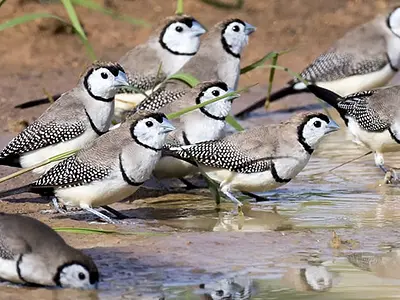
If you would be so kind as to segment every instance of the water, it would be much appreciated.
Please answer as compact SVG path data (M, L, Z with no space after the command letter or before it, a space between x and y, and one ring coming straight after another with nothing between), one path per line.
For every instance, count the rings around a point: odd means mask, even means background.
M328 137L315 154L306 169L291 183L279 189L265 194L269 201L245 205L243 218L234 213L234 205L224 201L218 211L207 193L167 195L147 201L135 201L131 210L142 219L121 226L125 229L144 228L148 231L166 232L166 235L135 239L131 245L92 248L85 250L93 256L101 271L102 278L99 291L92 292L22 288L5 284L0 287L1 299L23 299L27 296L44 299L291 299L400 299L400 254L398 259L400 213L399 186L383 184L383 174L374 164L371 155L348 164L331 172L329 170L366 152L351 143L345 132L341 131ZM400 165L400 156L389 152L385 156L387 165ZM358 266L351 263L347 257L356 253L367 259L361 259Z

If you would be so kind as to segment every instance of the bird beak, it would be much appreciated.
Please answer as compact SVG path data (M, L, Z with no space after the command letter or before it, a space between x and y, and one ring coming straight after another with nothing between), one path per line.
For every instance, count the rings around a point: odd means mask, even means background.
M326 128L325 133L325 134L329 134L328 133L336 131L340 129L339 125L334 121L331 119Z
M237 98L240 97L240 94L235 94L228 96L224 99L231 101L232 101ZM231 93L236 91L235 90L231 88L228 88L228 89L227 93Z
M245 33L248 35L252 34L255 30L256 32L256 27L246 22L245 23Z
M114 81L115 85L119 87L120 86L129 86L129 83L127 77L125 73L121 71L120 70L118 74L115 78Z
M197 21L193 21L191 31L192 29L192 31L195 35L196 36L200 36L204 34L205 32L206 34L206 29L199 23Z
M164 118L163 119L163 120L161 124L162 131L160 132L165 133L167 133L172 131L176 129L175 128L168 119Z

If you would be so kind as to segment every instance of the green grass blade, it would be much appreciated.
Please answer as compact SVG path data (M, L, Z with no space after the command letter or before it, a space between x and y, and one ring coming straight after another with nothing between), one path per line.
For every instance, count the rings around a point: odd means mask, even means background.
M239 131L243 131L244 129L232 115L228 115L225 120L226 120L227 123L232 126L235 130Z
M177 73L170 76L165 80L168 80L173 79L181 81L187 84L188 86L193 87L200 83L200 82L198 79L191 75L186 73Z
M175 14L178 15L183 15L184 13L184 0L177 0L177 5Z
M46 160L31 167L22 169L16 172L4 177L0 178L0 183L4 182L11 179L31 171L37 168L48 164L54 162L65 159L66 158L74 154L80 150L71 150L58 155L52 157Z
M102 13L106 15L109 15L116 19L124 21L134 25L139 25L147 27L151 26L150 25L149 23L141 19L132 18L132 17L119 14L119 13L111 9L109 9L94 1L90 0L71 0L72 4L81 6L91 10L96 11Z
M166 115L168 119L174 119L179 117L184 114L207 105L221 100L229 96L236 95L240 93L241 92L246 91L250 88L258 84L254 84L254 85L249 86L234 92L227 93L222 96L217 97L204 102L193 106L187 107L177 112Z
M287 50L276 52L275 51L267 53L265 56L249 65L241 69L240 74L244 74L257 68L259 68L263 66L266 62L267 61L274 58L277 55L282 55L290 52L294 50L295 49L289 49Z
M87 50L89 56L92 60L96 60L96 56L94 51L91 45L88 40L86 35L82 27L71 0L61 0L67 12L70 19L72 25L77 33L80 37Z
M10 20L3 22L5 23L0 24L0 31L9 28L34 20L44 18L52 18L57 19L65 23L69 23L67 22L61 18L55 15L47 13L33 13L31 14L26 14L22 16L14 18Z
M153 236L159 236L166 235L165 233L149 232L138 232L122 231L108 230L89 228L67 227L55 227L52 229L58 232L76 233L85 234L107 234L128 235L134 235Z
M244 0L236 0L236 3L234 4L225 3L221 1L215 0L202 0L202 2L213 6L218 8L225 9L240 9L242 8L244 4Z
M272 87L276 68L272 68L270 69L269 82L267 94L266 100L264 104L264 107L267 109L270 103L270 96L272 91ZM272 65L277 65L277 62L279 55L277 52L274 57L272 59Z

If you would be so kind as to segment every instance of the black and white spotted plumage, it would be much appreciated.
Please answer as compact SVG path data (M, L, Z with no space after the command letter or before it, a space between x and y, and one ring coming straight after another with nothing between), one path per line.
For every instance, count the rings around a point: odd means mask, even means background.
M207 141L188 146L183 146L181 150L178 150L174 153L179 157L192 160L206 166L224 169L240 173L255 173L270 170L271 166L271 158L252 157L252 155L244 152L239 148L233 142L224 140L220 140L216 141Z
M40 121L40 120L30 125L23 131L10 141L8 145L0 152L0 158L6 158L12 155L17 156L23 153L32 151L52 145L70 140L84 133L88 126L83 121L79 120L69 123L59 123L54 122L44 123Z
M133 73L131 72L128 77L129 82L130 86L140 91L145 92L153 89L154 88L164 80L165 80L167 76L166 75L162 73L157 75L158 74L153 74L145 76L143 74L137 73ZM125 89L123 88L118 92L123 93L137 93L131 89Z
M90 183L97 180L101 180L110 175L111 169L103 166L90 164L83 162L79 158L75 156L71 156L58 164L52 168L46 173L37 180L31 184L35 186L57 187L61 188L78 186Z
M155 111L156 111L168 104L175 101L184 95L187 90L183 89L173 90L168 90L161 88L152 93L151 95L140 103L137 108L142 110Z
M385 52L374 55L370 57L358 57L357 53L338 53L333 51L331 52L327 52L321 55L300 73L301 77L311 83L320 82L327 82L341 79L356 75L363 75L372 73L380 70L390 63L387 55ZM301 81L297 77L288 83L289 85L293 85Z

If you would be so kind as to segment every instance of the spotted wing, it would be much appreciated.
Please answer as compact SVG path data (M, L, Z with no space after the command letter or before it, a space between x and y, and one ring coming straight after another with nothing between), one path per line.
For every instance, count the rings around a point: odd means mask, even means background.
M252 173L263 172L271 169L272 163L271 157L252 157L243 152L230 141L222 140L215 141L208 141L192 145L170 148L174 155L184 159L193 160L205 166L225 169L236 172L243 173Z
M90 165L81 161L75 156L71 156L58 164L52 168L32 184L35 186L58 187L72 187L87 184L94 181L103 179L110 174L110 169L94 165Z
M31 248L26 241L22 238L13 234L9 234L0 232L0 258L10 260L15 259L16 256L22 254L26 253L31 252ZM1 232L1 228L0 226L0 230Z
M168 90L161 88L152 93L148 98L144 100L139 104L138 109L148 110L152 111L156 111L168 104L175 101L184 95L186 91L182 90Z
M141 74L137 73L131 74L133 73L129 73L128 79L130 86L131 86L140 91L145 92L150 91L155 88L155 87L166 79L166 75L164 74L157 74L145 76ZM137 93L137 92L131 89L127 89L122 88L119 92L122 93Z
M378 71L385 67L389 62L388 58L386 54L377 55L369 57L358 58L354 53L338 53L334 51L329 51L320 55L320 56L306 68L301 72L300 76L308 81L312 83L319 82L327 82L342 79L350 76L367 74ZM300 82L297 78L289 82L290 86Z
M382 132L390 127L390 119L382 114L372 107L369 99L376 91L364 91L357 93L351 94L347 96L341 101L338 103L338 107L342 110L345 111L347 116L354 118L361 128L368 131Z
M0 158L5 158L12 155L17 156L24 153L32 151L62 142L70 140L77 137L85 132L86 126L83 121L77 121L73 123L59 123L53 122L44 124L40 122L36 122L32 124L10 141L10 143L4 148L0 154Z

